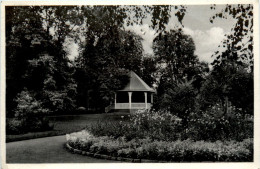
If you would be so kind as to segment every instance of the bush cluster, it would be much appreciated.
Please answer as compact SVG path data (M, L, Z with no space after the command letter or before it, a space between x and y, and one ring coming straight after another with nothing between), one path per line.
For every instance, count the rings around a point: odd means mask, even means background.
M246 139L241 142L231 141L222 142L220 141L213 142L197 141L187 140L179 141L181 140L173 141L155 141L149 138L139 139L133 139L129 141L126 140L125 137L118 137L117 139L108 136L96 137L87 131L85 130L81 132L66 135L68 144L72 147L76 149L87 151L92 153L96 153L108 155L113 156L130 158L141 159L148 159L162 161L173 161L177 162L182 161L238 161L253 161L253 139Z
M26 90L21 92L18 96L16 100L18 104L16 109L15 110L15 117L10 119L7 119L6 124L6 128L7 134L20 134L28 132L32 132L41 131L51 130L54 126L49 125L49 121L45 116L48 112L49 110L43 107L41 102L36 100L29 91Z
M229 111L227 114L220 104L217 104L204 111L195 111L191 110L187 119L187 125L183 125L183 120L165 111L157 111L139 110L134 113L122 118L121 121L110 120L100 121L87 129L96 136L113 136L114 138L123 137L123 136L128 140L136 138L140 139L148 137L154 140L171 141L179 139L185 140L186 139L212 141L223 140L232 140L241 141L247 138L253 138L253 116L244 114L241 109L231 106L229 107Z
M189 114L188 121L188 126L186 132L186 137L196 140L208 140L212 141L221 140L235 140L240 141L247 138L253 138L253 126L252 115L246 115L241 111L243 110L232 106L229 107L229 112L226 112L220 104L216 104L205 111L193 112Z
M139 139L148 137L154 140L163 140L165 141L178 139L182 129L181 126L181 119L173 115L168 112L160 111L139 110L134 113L126 117L122 116L122 120L117 122L113 121L114 122L108 121L100 121L87 129L96 136L111 136L115 138L121 137L125 136L124 137L128 140L135 138Z

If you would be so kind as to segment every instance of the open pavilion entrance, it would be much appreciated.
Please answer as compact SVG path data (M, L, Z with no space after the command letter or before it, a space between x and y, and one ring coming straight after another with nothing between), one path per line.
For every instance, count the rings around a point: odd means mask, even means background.
M120 91L115 94L115 109L150 109L153 102L153 94L150 92L137 91L133 91L123 92Z
M153 96L154 90L147 85L137 74L132 71L129 73L130 79L130 80L126 87L121 90L118 90L115 94L114 100L114 104L110 106L112 108L110 109L121 110L126 110L145 109L150 109L152 105L153 101Z

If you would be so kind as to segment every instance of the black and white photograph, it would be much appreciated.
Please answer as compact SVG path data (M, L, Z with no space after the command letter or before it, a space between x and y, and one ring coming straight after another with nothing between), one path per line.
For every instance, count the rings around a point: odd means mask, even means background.
M4 98L1 92L1 108L5 107L0 116L5 118L1 121L2 138L4 134L4 163L9 164L35 164L116 163L120 164L141 163L166 163L170 164L199 163L219 164L240 163L253 163L260 159L255 149L260 147L255 141L255 117L257 112L255 108L256 98L256 73L259 73L259 58L255 42L259 40L258 35L254 36L259 27L254 23L258 16L258 1L247 1L239 3L173 4L97 4L38 4L29 4L10 3L2 4L2 16L4 20L1 30L4 41L4 56L0 71L4 71Z

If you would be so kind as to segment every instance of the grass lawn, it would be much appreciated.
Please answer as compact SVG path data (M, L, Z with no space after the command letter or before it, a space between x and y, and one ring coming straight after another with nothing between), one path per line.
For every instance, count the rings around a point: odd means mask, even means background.
M54 136L62 135L73 132L82 130L83 129L87 126L89 126L94 123L100 120L107 120L116 121L121 120L121 116L125 116L128 114L124 113L116 112L118 113L98 114L93 114L73 115L52 116L49 117L51 125L52 124L54 124L54 129L50 131L38 132L29 133L17 135L6 135L6 142L10 142L15 141L30 139L43 137Z

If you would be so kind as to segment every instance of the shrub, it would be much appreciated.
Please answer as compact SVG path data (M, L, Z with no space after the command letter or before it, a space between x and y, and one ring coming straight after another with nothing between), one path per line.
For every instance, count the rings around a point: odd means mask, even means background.
M23 123L25 122L22 120L18 120L14 118L10 118L12 119L7 119L6 122L6 133L9 134L19 134L24 132L22 130L21 132L21 128L25 125Z
M134 113L129 115L129 117L125 117L120 121L100 121L88 128L90 132L97 136L113 136L114 138L123 137L123 136L128 140L135 138L141 139L147 137L148 137L154 140L175 140L179 138L179 134L181 130L181 119L173 115L168 112L158 111L158 112L146 110L139 110Z
M135 113L131 115L129 125L131 125L136 128L138 133L142 133L144 137L150 137L151 139L160 140L176 140L178 137L178 133L180 133L181 129L181 119L176 116L172 115L170 112L164 111L159 111L143 110L139 110Z
M15 111L15 118L12 119L7 121L7 134L16 134L25 133L31 131L40 131L49 130L53 128L53 126L51 126L50 127L48 119L43 116L48 113L48 109L42 107L42 103L33 98L33 95L29 91L25 89L25 90L18 94L16 101L18 103L16 108Z
M217 105L211 107L205 111L194 112L190 114L188 122L188 127L186 131L186 137L197 140L209 140L213 141L220 140L236 140L241 141L244 139L253 137L253 123L245 118L249 115L243 115L242 110L232 106L229 107L230 111L229 113L224 113L224 108L219 104L215 104Z
M158 99L156 101L155 99L154 107L158 110L165 110L170 111L170 113L179 117L183 120L182 122L184 126L186 126L188 114L189 113L188 109L192 109L196 107L195 105L195 101L197 93L197 92L193 85L194 79L189 80L187 79L179 79L175 81L173 82L175 83L169 83L169 80L170 79L166 78L161 80L157 90L158 94L157 95Z
M78 132L66 135L67 141L71 147L81 150L113 156L125 157L129 158L150 159L154 160L175 161L234 161L253 161L253 139L246 139L241 142L231 141L222 142L222 141L211 142L199 141L186 140L182 141L179 140L175 141L159 141L153 140L149 138L139 139L135 139L128 141L123 137L115 138L106 136L100 137L96 137L87 131Z
M87 129L96 136L111 136L116 138L125 136L126 140L131 140L135 138L140 139L148 137L154 140L173 141L179 139L208 140L206 141L229 140L234 140L241 141L244 139L253 137L253 126L252 115L243 115L242 110L233 106L229 106L229 112L225 114L224 108L219 104L217 104L204 111L186 110L191 112L188 118L187 125L183 126L181 119L168 112L162 111L143 110L139 110L132 114L118 121L112 120L100 121Z
M125 135L125 132L128 132L129 130L130 129L126 128L126 124L121 121L114 121L104 120L100 120L98 121L90 126L91 127L87 127L91 132L92 133L97 136L113 136L115 138L121 137Z

